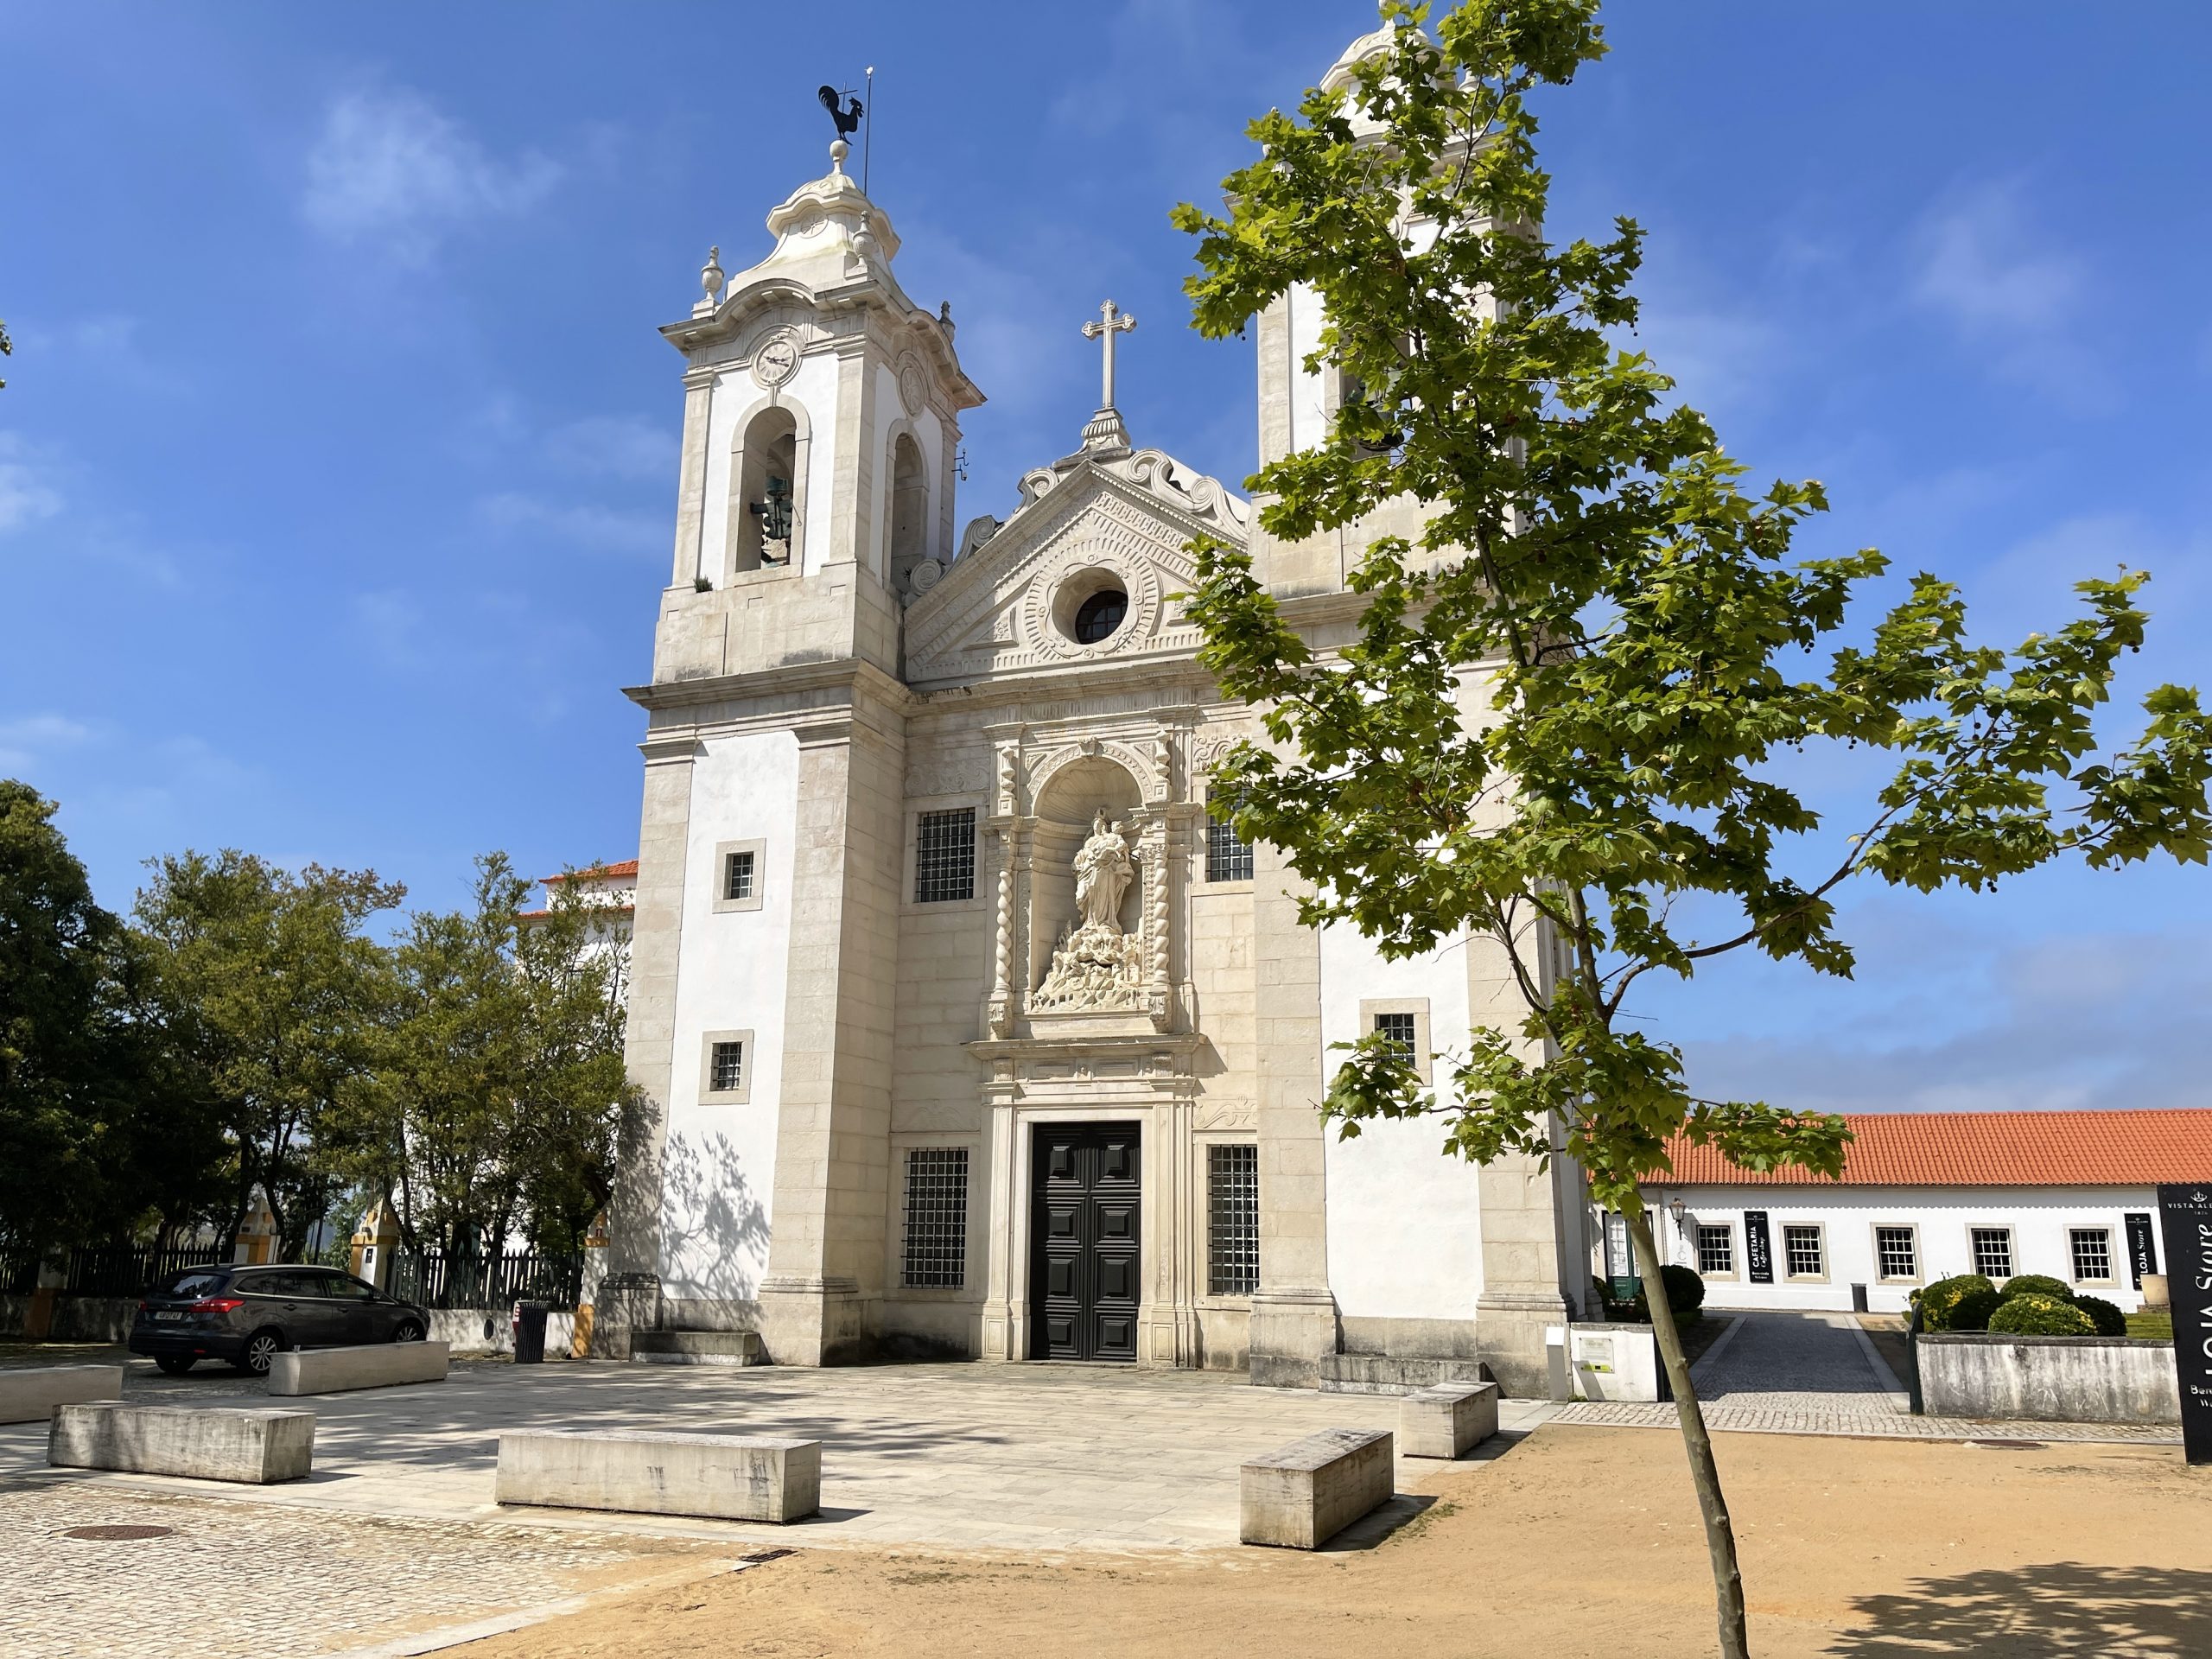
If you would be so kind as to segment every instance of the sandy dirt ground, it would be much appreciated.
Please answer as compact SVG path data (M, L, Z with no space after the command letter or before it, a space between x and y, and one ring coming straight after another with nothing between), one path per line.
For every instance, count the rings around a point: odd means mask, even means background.
M1177 1556L1077 1556L1027 1560L937 1552L814 1548L675 1591L642 1592L460 1650L472 1659L918 1655L1543 1656L1699 1655L1713 1651L1710 1573L1678 1437L1658 1431L1551 1427L1488 1464L1460 1466L1423 1483L1436 1503L1376 1547L1309 1554L1245 1548ZM2177 1447L2074 1446L2020 1448L1739 1433L1718 1439L1724 1477L1740 1537L1757 1655L1905 1659L1907 1656L2212 1655L2212 1469L2187 1469Z

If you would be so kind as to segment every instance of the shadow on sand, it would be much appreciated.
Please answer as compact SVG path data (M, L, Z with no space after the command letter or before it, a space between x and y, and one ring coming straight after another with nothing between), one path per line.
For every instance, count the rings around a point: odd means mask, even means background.
M1838 1638L1828 1652L1853 1659L1927 1659L1927 1656L1973 1655L1990 1659L2034 1655L2171 1656L2212 1654L2212 1573L2150 1567L2116 1567L2058 1563L1917 1580L1907 1592L1858 1598L1853 1605L1866 1625Z

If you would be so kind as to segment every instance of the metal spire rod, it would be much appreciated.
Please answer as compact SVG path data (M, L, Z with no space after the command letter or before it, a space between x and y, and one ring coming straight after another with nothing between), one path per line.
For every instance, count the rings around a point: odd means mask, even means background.
M863 166L862 194L866 195L868 188L869 166L872 152L872 139L875 102L873 88L874 65L869 65L865 68L867 124L863 137Z

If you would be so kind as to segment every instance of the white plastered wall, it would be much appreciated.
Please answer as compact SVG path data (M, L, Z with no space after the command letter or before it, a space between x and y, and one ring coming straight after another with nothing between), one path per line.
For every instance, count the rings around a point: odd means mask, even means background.
M2133 1312L2142 1304L2129 1262L2125 1215L2149 1213L2157 1227L2156 1193L2150 1188L1791 1186L1666 1186L1656 1188L1664 1260L1695 1267L1697 1224L1726 1225L1731 1230L1734 1272L1707 1277L1707 1305L1714 1307L1849 1309L1854 1284L1866 1284L1872 1312L1904 1312L1915 1288L1936 1279L1974 1271L1969 1228L1993 1226L2012 1230L2012 1273L2049 1275ZM1916 1229L1918 1275L1909 1281L1883 1281L1877 1266L1874 1229L1897 1224ZM2109 1230L2113 1278L2103 1284L2075 1279L2069 1231L2077 1227ZM1789 1277L1783 1228L1795 1223L1822 1227L1826 1274L1817 1280ZM1774 1283L1751 1283L1745 1262L1744 1217L1746 1211L1765 1211L1773 1260ZM1686 1211L1679 1226L1670 1214L1676 1196Z
M694 766L683 923L682 967L676 995L674 1051L662 1201L664 1289L670 1297L721 1300L750 1299L766 1268L774 1170L791 922L798 749L795 734L777 732L708 738ZM706 1032L750 1030L746 1103L701 1103L702 1047ZM764 843L758 869L763 900L758 909L715 913L717 843L756 839Z
M1342 1141L1332 1124L1325 1133L1326 1231L1330 1287L1343 1317L1472 1320L1483 1282L1477 1173L1473 1166L1443 1153L1444 1129L1439 1120L1366 1122L1356 1140ZM1319 939L1324 1075L1314 1081L1317 1103L1343 1056L1331 1046L1364 1035L1360 1018L1363 1000L1427 1001L1432 1048L1463 1048L1469 1021L1465 944L1449 944L1422 958L1388 963L1351 928L1331 925Z
M1326 321L1321 298L1304 284L1294 285L1285 296L1290 321L1291 383L1289 406L1289 448L1294 452L1325 442L1329 429L1327 389L1322 374L1305 369L1306 360L1320 347L1320 337Z

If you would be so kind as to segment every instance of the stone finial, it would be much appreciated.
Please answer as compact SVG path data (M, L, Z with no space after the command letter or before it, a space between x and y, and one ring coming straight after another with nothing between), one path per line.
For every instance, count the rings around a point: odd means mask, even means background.
M938 321L942 330L948 342L953 340L956 331L956 325L952 318L950 300L941 302Z
M842 137L834 140L830 148L830 155L832 161L834 174L842 175L843 170L842 163L849 154L849 146Z
M719 246L711 246L706 263L700 272L701 287L709 302L718 304L727 280L726 275L719 262Z

